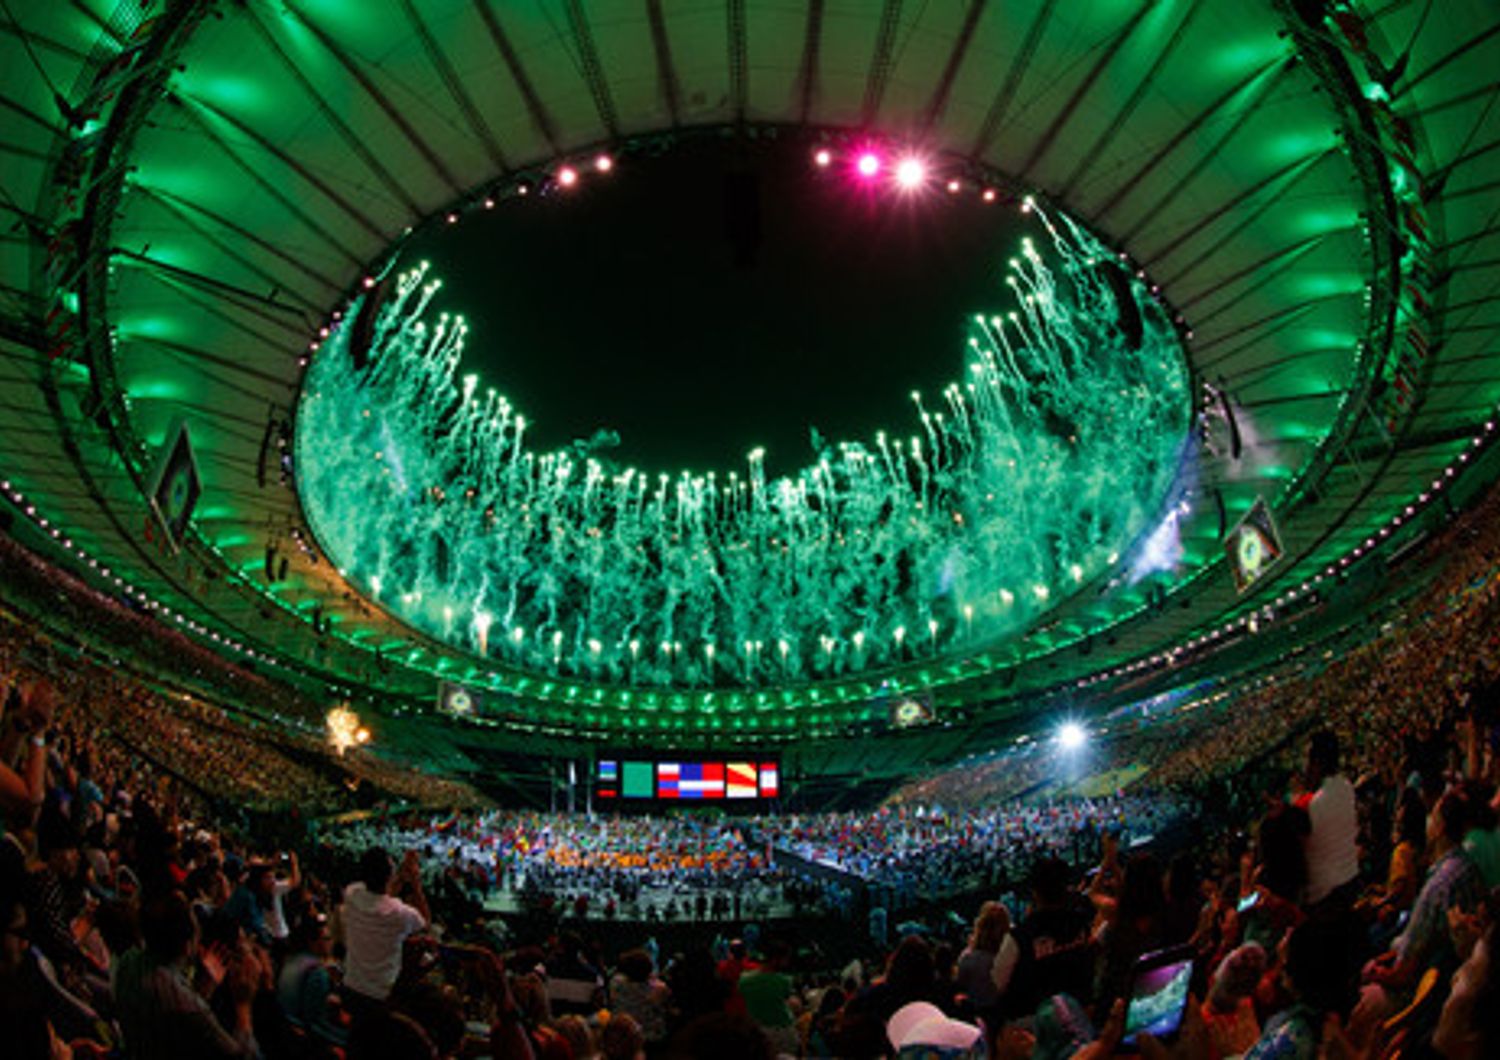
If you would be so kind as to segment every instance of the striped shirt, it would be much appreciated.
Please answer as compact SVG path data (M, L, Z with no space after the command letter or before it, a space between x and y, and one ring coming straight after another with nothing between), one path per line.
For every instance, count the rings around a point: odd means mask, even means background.
M189 1060L200 1057L256 1057L260 1053L250 1031L234 1034L222 1027L204 998L192 986L183 971L175 965L162 963L140 946L121 956L116 969L114 987L118 1016L124 1038L124 1055L131 1060Z

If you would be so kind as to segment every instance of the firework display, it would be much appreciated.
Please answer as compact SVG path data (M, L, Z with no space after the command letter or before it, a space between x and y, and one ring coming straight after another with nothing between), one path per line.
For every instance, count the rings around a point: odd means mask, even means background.
M331 558L386 608L428 634L529 672L661 688L753 687L857 674L996 641L1113 565L1155 514L1172 483L1189 416L1188 383L1178 340L1164 311L1096 239L1068 217L1026 201L1037 228L1003 270L1009 303L970 320L961 376L932 403L913 393L914 429L876 433L873 440L831 443L797 473L769 479L758 449L738 471L662 475L565 449L540 453L526 446L527 417L497 390L460 371L468 330L461 316L435 312L440 283L421 265L402 274L376 320L367 367L350 356L348 327L334 332L313 361L297 418L298 479L309 520ZM344 319L358 319L364 304L356 299Z

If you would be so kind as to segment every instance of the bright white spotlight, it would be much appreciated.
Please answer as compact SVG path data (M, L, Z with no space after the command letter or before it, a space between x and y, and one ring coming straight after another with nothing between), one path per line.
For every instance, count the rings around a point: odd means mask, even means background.
M872 178L880 172L881 164L879 156L867 151L860 155L856 163L856 170L859 175L867 179Z
M1065 751L1075 751L1081 748L1086 741L1087 735L1083 727L1075 722L1066 722L1059 727L1057 734L1057 741L1061 749Z
M601 173L608 173L613 169L614 163L613 157L605 153L601 153L594 158L594 166L597 171Z
M825 148L816 151L814 155L814 161L817 166L822 167L826 167L830 165L832 161L832 152Z
M578 182L579 176L577 170L570 166L563 166L556 172L556 179L559 185L566 188L574 186Z
M913 157L908 157L901 160L897 165L895 175L898 186L907 190L913 190L921 186L926 178L926 166L920 159Z

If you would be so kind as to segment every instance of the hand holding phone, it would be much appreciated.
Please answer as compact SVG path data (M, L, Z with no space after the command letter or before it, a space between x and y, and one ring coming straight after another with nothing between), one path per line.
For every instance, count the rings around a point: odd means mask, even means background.
M1138 1034L1147 1034L1160 1041L1170 1041L1181 1028L1189 997L1189 989L1193 972L1193 952L1190 947L1176 947L1144 955L1137 961L1125 1017L1123 1047L1135 1048Z
M1208 1030L1202 1016L1200 1002L1196 996L1189 994L1177 1039L1170 1050L1147 1031L1141 1031L1135 1043L1143 1060L1169 1060L1212 1056Z

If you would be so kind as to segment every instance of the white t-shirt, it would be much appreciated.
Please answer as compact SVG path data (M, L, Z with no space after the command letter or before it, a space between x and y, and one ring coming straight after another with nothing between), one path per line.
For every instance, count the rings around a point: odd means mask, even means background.
M1007 932L991 968L991 977L998 994L1003 996L1007 991L1019 958L1020 952L1013 932Z
M426 922L419 910L392 896L370 892L362 881L346 887L340 913L346 948L344 986L377 1001L387 998L400 972L403 943L408 936L425 928Z
M274 939L286 939L289 934L282 899L294 888L288 880L277 878L274 882L272 903L264 912L265 923L270 934Z
M1320 901L1335 889L1355 878L1359 870L1357 843L1358 823L1354 787L1347 778L1340 774L1326 778L1308 805L1311 830L1305 841L1305 851L1308 874L1305 900L1311 904Z

